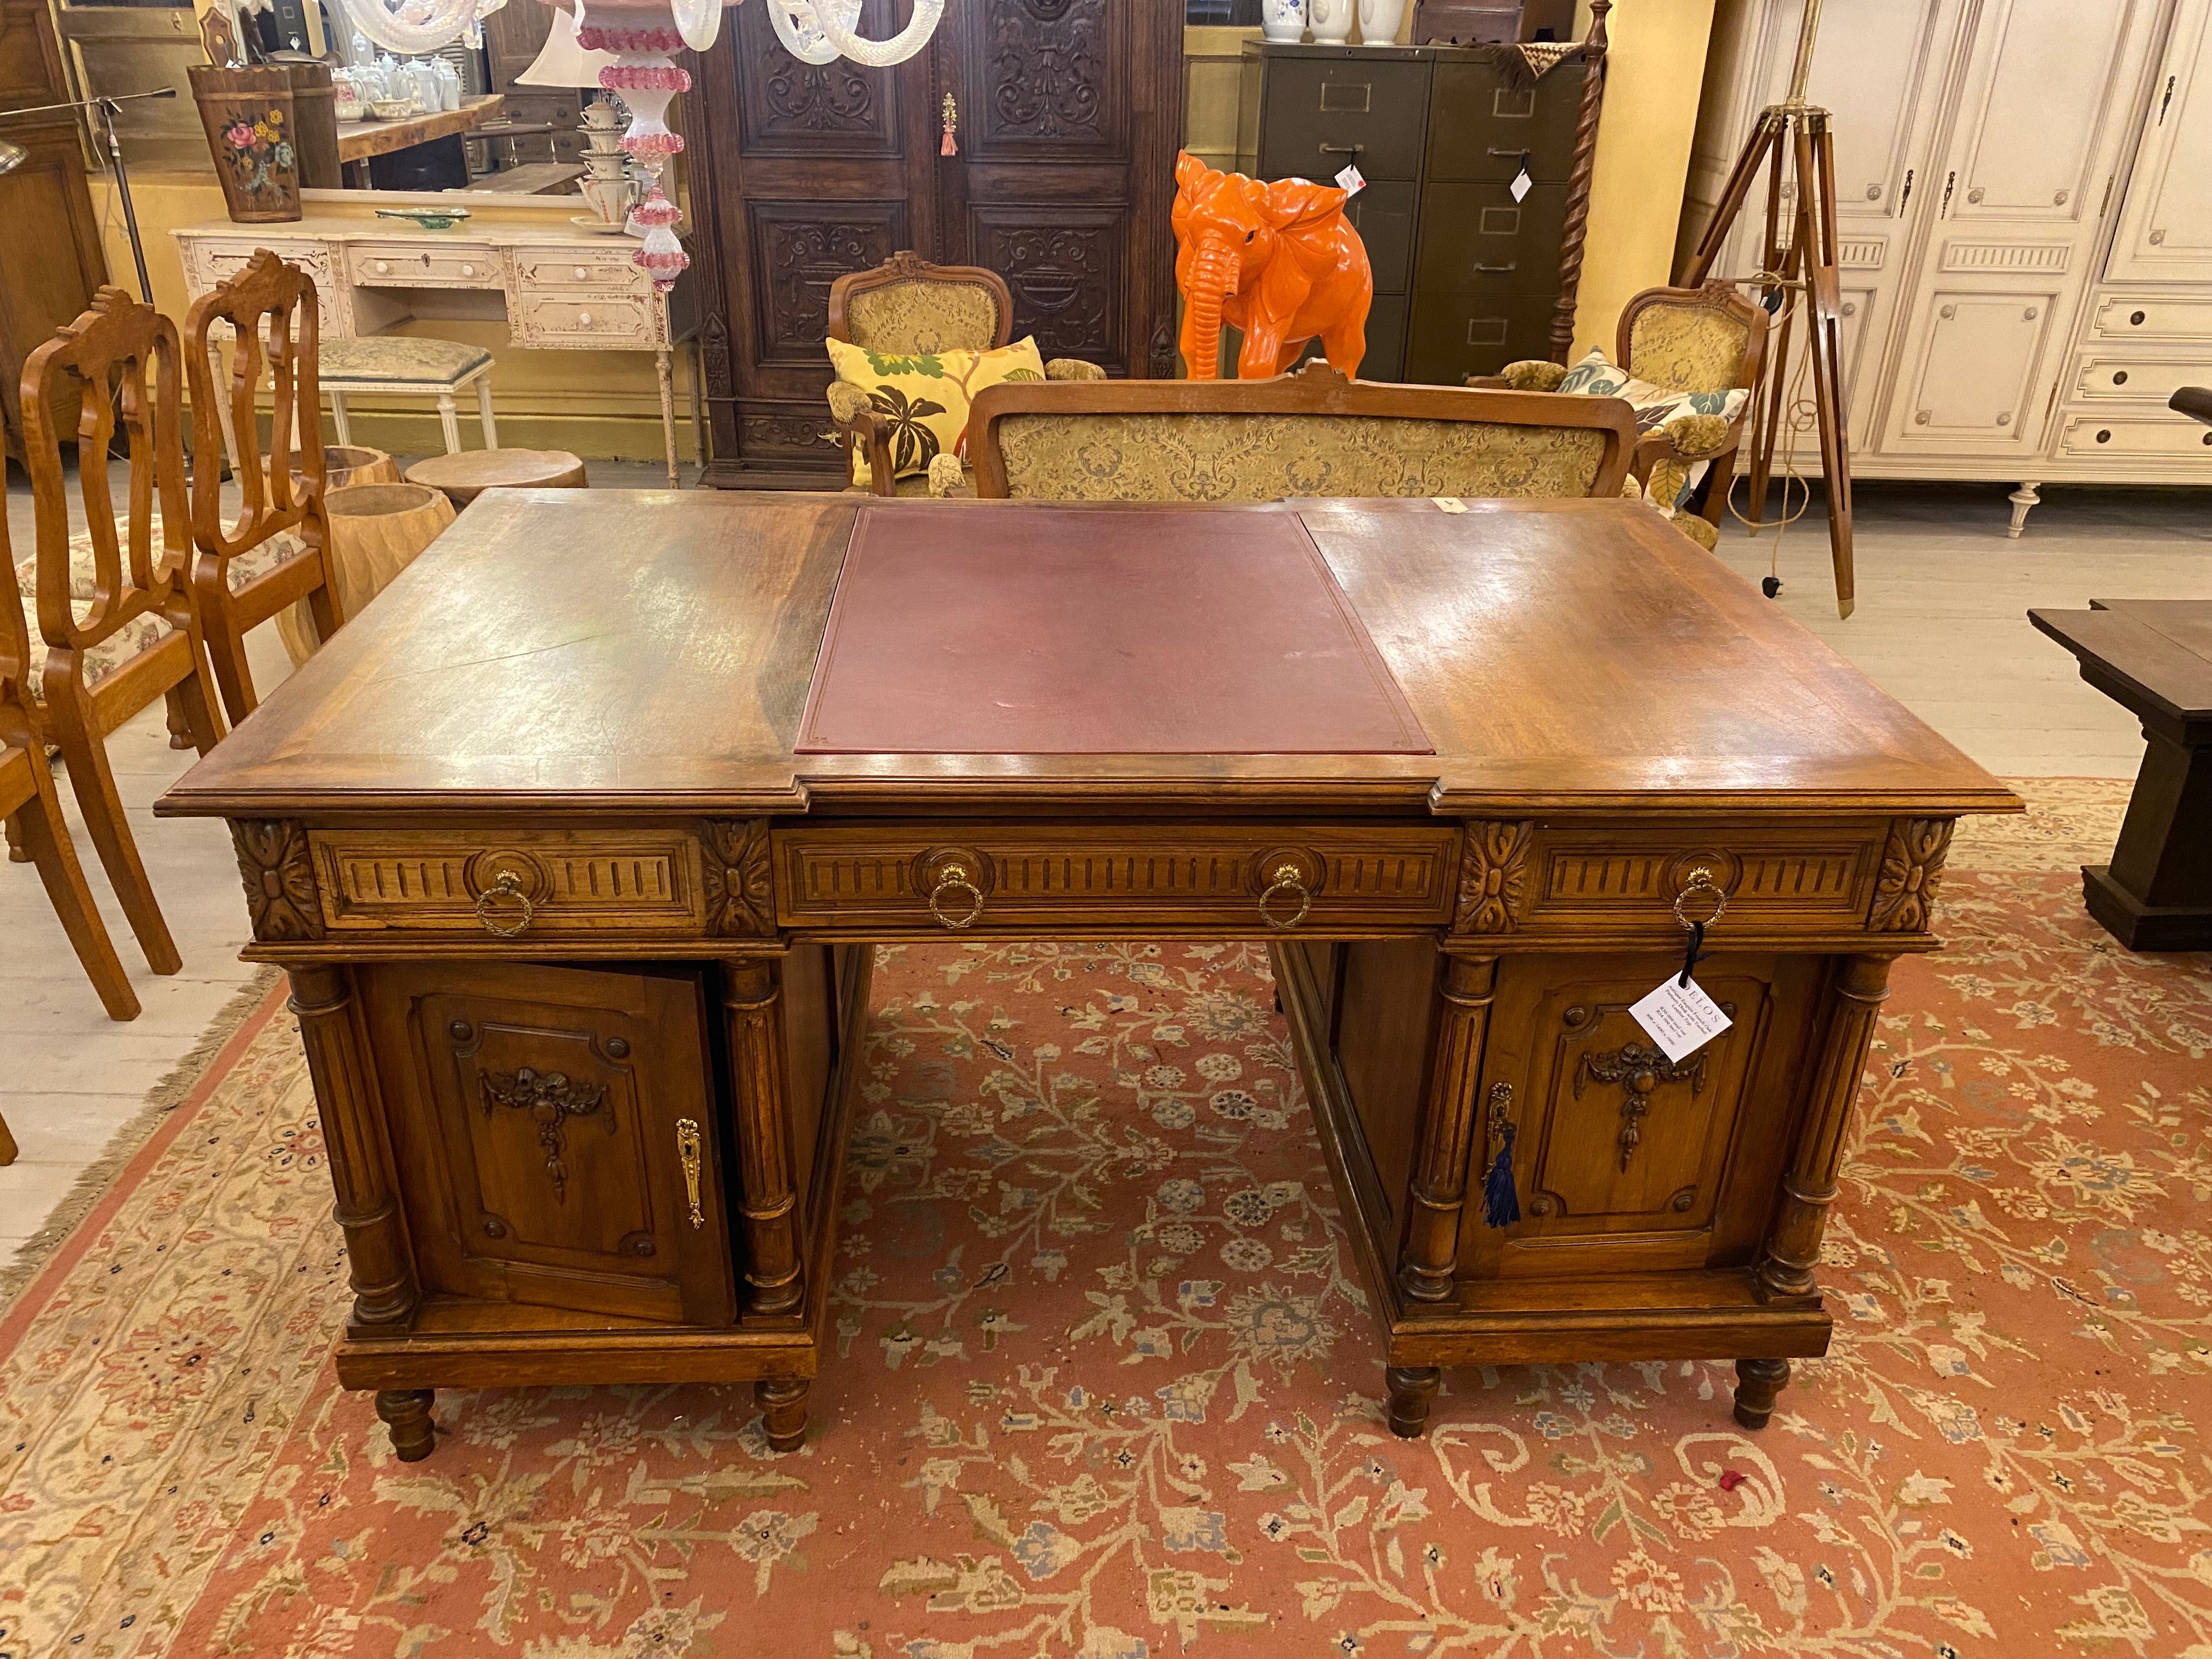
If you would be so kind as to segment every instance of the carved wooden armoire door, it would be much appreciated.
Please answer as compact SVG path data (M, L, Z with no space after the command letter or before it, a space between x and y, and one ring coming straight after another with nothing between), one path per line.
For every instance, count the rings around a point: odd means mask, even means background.
M781 48L761 5L732 7L714 51L689 61L696 86L682 113L705 376L715 458L702 483L719 487L826 487L838 466L823 393L832 376L824 348L830 283L910 247L936 263L982 264L1006 276L1015 297L1015 337L1034 332L1044 356L1084 356L1119 376L1173 373L1172 167L1180 129L1181 9L1099 0L950 0L931 46L894 69L801 64ZM905 23L907 4L864 0L860 32L884 39ZM940 155L945 96L957 106L957 155Z
M952 0L935 43L942 91L957 107L957 156L939 161L943 262L993 269L1008 280L1014 299L1014 338L1034 334L1043 357L1074 357L1097 363L1116 376L1171 378L1175 372L1172 231L1173 166L1181 125L1182 7L1112 0Z

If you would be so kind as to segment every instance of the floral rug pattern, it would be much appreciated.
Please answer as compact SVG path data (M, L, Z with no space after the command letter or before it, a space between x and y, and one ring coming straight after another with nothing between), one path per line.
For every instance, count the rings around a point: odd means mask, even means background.
M1387 1432L1373 1331L1259 949L1238 945L908 946L883 951L845 1190L828 1364L802 1451L769 1452L745 1388L642 1388L439 1394L436 1455L398 1464L364 1397L337 1389L325 1358L345 1293L313 1106L289 1018L265 1012L205 1097L180 1109L42 1279L0 1322L0 1654L672 1659L1473 1654L1489 1659L2212 1654L2212 957L2130 956L2085 919L2067 857L2099 837L2124 785L2044 787L2028 829L1962 837L1942 896L1945 954L1900 963L1876 1042L1823 1274L1838 1325L1829 1358L1801 1364L1769 1430L1747 1435L1729 1417L1729 1366L1677 1363L1449 1370L1425 1441Z

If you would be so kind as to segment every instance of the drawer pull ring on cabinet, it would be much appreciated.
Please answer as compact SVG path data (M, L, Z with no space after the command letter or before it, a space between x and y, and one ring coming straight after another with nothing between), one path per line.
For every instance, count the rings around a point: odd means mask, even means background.
M1301 923L1311 910L1312 894L1304 883L1297 866L1287 862L1279 866L1271 872L1270 884L1261 894L1258 903L1259 913L1267 925L1279 931L1290 931ZM1296 913L1285 920L1279 918L1270 908L1270 901L1277 892L1295 893L1300 901Z
M964 866L951 863L943 868L929 894L927 903L931 913L943 926L957 930L969 927L981 917L984 908L984 895L969 878ZM970 907L964 916L948 915L941 907L941 902L947 891L964 890L970 899Z
M489 931L501 937L515 937L527 930L534 918L534 907L528 896L522 891L519 877L512 871L501 872L493 887L479 894L474 908L477 919ZM495 920L490 908L495 901L510 901L520 907L520 918L509 926Z
M1710 869L1701 866L1692 869L1673 904L1673 915L1689 936L1680 984L1687 988L1693 968L1703 954L1703 945L1707 929L1719 921L1727 911L1727 894L1715 881ZM1711 914L1697 918L1685 913L1685 905L1697 897L1711 902Z
M679 1119L676 1126L678 1153L688 1194L690 1224L696 1229L702 1227L704 1219L701 1201L702 1135L698 1124L690 1118Z

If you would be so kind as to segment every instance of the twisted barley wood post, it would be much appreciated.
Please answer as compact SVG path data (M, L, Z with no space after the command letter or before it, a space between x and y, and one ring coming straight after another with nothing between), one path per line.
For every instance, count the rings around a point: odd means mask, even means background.
M1607 17L1613 0L1591 0L1591 24L1582 50L1585 71L1573 162L1567 189L1561 255L1559 294L1551 338L1551 360L1566 364L1572 347L1605 76L1607 48Z

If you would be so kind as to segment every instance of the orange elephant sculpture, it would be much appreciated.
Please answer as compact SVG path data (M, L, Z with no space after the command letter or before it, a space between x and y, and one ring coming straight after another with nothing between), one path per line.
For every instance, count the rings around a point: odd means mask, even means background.
M1372 272L1363 241L1344 214L1348 191L1297 178L1268 183L1214 170L1186 152L1179 155L1171 223L1179 246L1175 275L1185 304L1180 345L1190 379L1218 379L1219 334L1224 322L1242 331L1238 378L1267 378L1291 368L1312 338L1321 338L1328 362L1348 376L1356 374L1365 351L1365 324L1374 295Z

